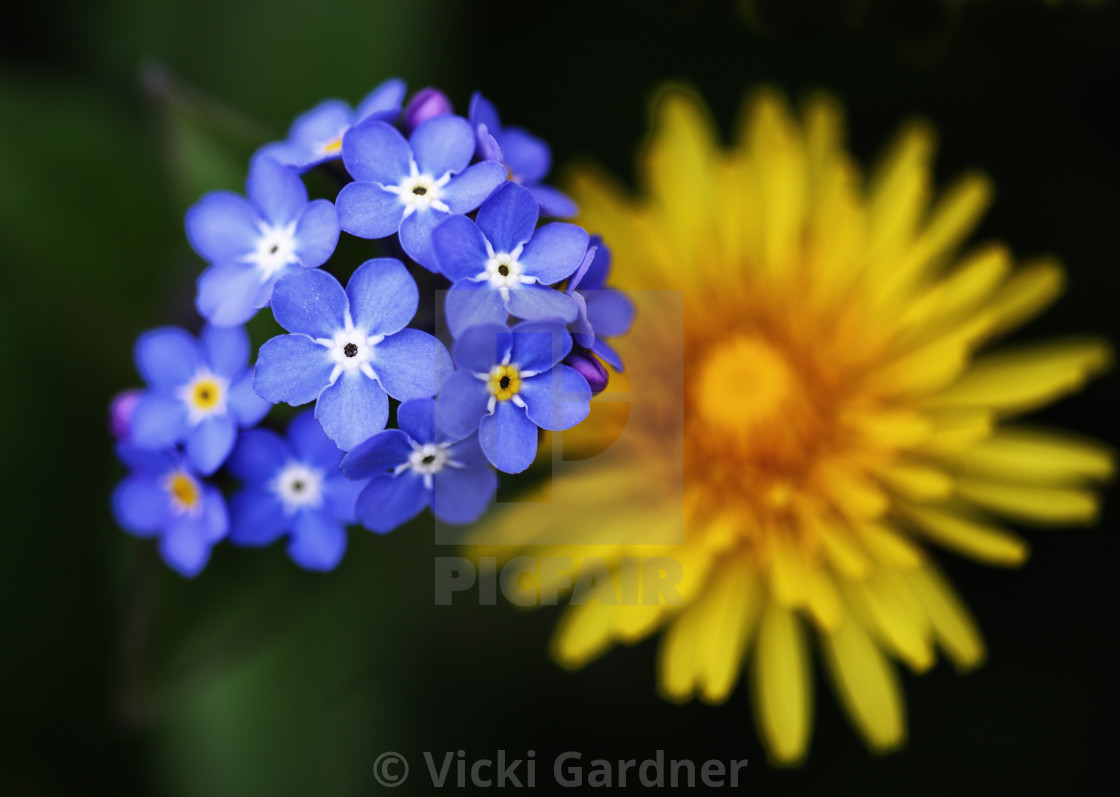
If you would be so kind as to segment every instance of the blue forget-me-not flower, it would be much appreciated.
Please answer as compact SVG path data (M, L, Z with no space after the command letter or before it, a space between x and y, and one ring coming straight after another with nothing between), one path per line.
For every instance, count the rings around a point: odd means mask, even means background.
M384 428L388 417L388 396L401 400L433 396L453 366L444 345L430 334L407 327L418 307L418 287L404 265L393 258L368 260L354 272L345 290L334 277L318 269L292 274L277 283L271 308L278 323L292 334L274 337L262 346L258 356L254 386L258 394L273 403L285 402L294 406L316 401L315 415L328 436L343 450L349 450Z

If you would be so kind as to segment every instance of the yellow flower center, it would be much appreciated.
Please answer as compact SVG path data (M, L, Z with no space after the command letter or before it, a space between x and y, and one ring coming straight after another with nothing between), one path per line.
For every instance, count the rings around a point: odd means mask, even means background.
M222 388L215 379L205 378L197 381L192 387L191 400L195 408L202 411L210 410L214 408L221 402Z
M175 471L167 477L166 488L171 498L173 506L181 512L192 512L200 506L201 493L197 482L188 474L182 471Z
M334 154L340 152L342 143L341 137L336 138L331 140L322 147L324 154Z
M795 377L781 353L755 335L739 335L719 347L702 363L698 385L699 411L705 423L717 432L745 438L752 436L769 424L780 421L797 388Z
M488 386L489 392L499 401L507 401L519 392L521 380L517 369L509 365L501 365L492 369L489 379Z

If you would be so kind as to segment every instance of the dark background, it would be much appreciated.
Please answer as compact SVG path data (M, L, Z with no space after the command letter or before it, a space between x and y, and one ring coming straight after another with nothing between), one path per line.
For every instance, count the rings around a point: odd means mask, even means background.
M244 552L222 545L201 577L187 582L160 564L152 547L114 528L107 499L119 476L103 417L110 395L137 382L129 353L139 331L165 322L195 325L189 300L201 264L185 244L181 214L205 189L242 186L248 153L281 134L292 117L329 95L356 101L375 84L396 73L414 89L438 82L463 111L472 89L483 89L511 121L550 139L558 164L591 157L631 181L634 147L646 130L648 96L666 78L698 87L727 131L748 88L768 82L797 96L817 88L832 90L847 106L850 148L867 164L906 117L925 115L939 130L938 177L980 166L994 178L998 198L975 237L1004 239L1021 255L1056 253L1069 269L1067 296L1019 340L1060 332L1116 335L1118 16L1115 4L1017 2L568 2L563 4L340 1L313 5L287 0L115 0L23 5L0 29L0 426L3 430L3 607L1 794L358 794L376 791L370 768L382 750L408 755L415 775L398 794L425 794L420 752L466 750L470 759L536 749L541 784L557 752L577 749L590 758L750 758L745 791L761 794L1081 793L1115 779L1117 697L1114 648L1115 499L1095 530L1028 532L1034 555L1022 570L1004 571L938 555L985 630L990 661L977 672L959 678L945 662L920 678L904 673L911 741L902 752L878 758L865 751L818 675L815 728L808 766L790 773L767 768L742 687L722 707L669 705L654 696L654 641L616 650L575 675L563 672L546 657L556 611L432 604L432 558L455 551L434 546L423 521L381 538L356 530L339 571L323 576L298 571L279 548ZM1044 421L1114 440L1115 375L1039 415Z

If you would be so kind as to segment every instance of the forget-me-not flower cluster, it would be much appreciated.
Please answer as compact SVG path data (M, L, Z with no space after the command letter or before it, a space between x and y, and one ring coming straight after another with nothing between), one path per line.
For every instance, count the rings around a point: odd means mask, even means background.
M291 560L309 570L332 570L347 548L347 527L356 523L384 534L428 509L441 523L464 524L477 521L494 501L500 473L523 472L536 458L540 430L567 430L589 415L591 398L623 363L605 338L626 334L635 313L628 297L605 286L610 256L603 243L566 219L578 213L570 198L543 183L552 164L549 145L521 128L503 126L495 106L476 92L465 116L457 115L448 96L431 86L407 99L404 82L393 78L376 87L355 109L342 100L327 100L295 119L285 139L264 144L251 158L244 195L218 190L203 196L186 214L187 240L206 264L197 284L195 306L202 319L198 335L172 325L143 333L133 355L144 386L124 391L111 402L110 421L118 457L130 472L113 493L112 506L120 526L139 537L155 537L165 562L188 578L201 572L219 541L255 548L283 540ZM335 252L343 234L374 242L365 262L349 263ZM247 326L261 311L277 325L253 358ZM283 427L268 417L273 405L307 406ZM319 177L314 198L305 179L317 170L338 187L323 197Z

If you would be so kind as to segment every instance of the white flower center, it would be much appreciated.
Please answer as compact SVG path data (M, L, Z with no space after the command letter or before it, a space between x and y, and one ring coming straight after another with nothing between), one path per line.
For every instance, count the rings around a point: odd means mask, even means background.
M446 467L461 468L462 464L452 459L448 450L450 442L437 444L433 443L419 444L410 440L413 449L407 462L397 467L393 473L398 474L408 469L421 475L426 489L433 490L433 477Z
M415 162L410 160L410 176L404 179L398 186L383 186L384 190L398 195L401 203L405 205L405 217L417 211L433 209L449 214L450 208L440 199L443 187L451 180L450 171L438 179L428 174L420 174Z
M316 508L321 506L324 500L323 491L324 471L310 467L300 462L288 462L269 484L269 488L280 501L286 514L291 515L304 507Z
M368 335L365 331L354 327L350 314L348 311L344 319L345 327L335 332L331 338L320 338L315 341L325 347L335 365L330 378L332 385L340 374L360 371L373 380L377 377L370 363L374 358L374 347L384 340L384 335Z
M275 227L263 222L258 223L259 234L254 251L246 256L244 260L253 264L260 272L262 283L287 266L298 263L298 256L296 252L297 241L295 236L296 222L294 221L283 227Z
M215 374L206 369L198 371L188 383L179 389L179 397L187 407L188 420L193 426L209 416L225 414L227 401L229 381Z
M487 260L485 266L485 277L493 288L509 288L519 286L522 282L522 274L523 270L521 265L514 255L506 253L497 253Z

